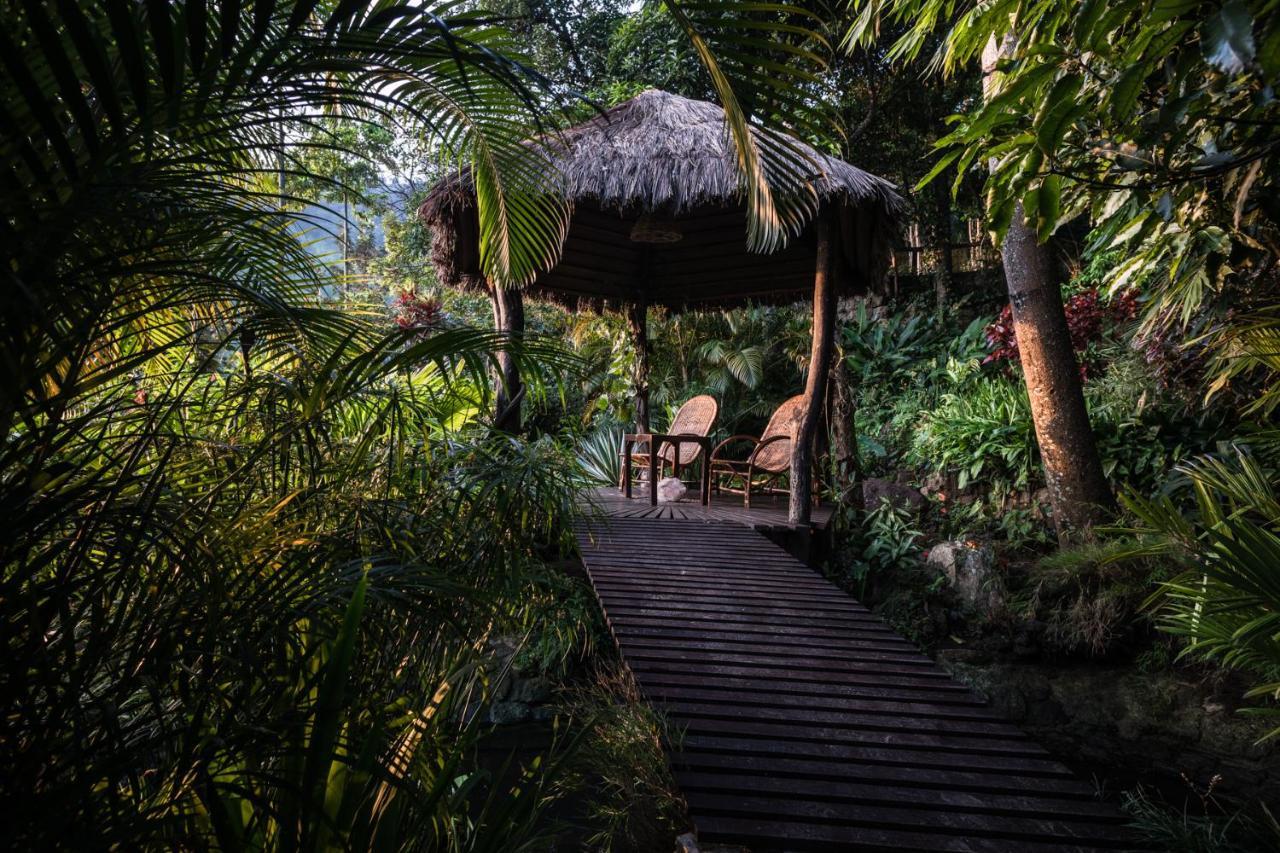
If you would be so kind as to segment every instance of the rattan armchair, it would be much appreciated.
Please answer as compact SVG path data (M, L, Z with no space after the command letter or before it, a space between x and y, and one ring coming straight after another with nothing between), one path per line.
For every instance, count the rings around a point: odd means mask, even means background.
M743 494L745 507L749 508L752 494L784 492L777 485L780 479L790 472L793 440L804 411L804 396L791 397L777 408L760 437L742 434L731 436L718 444L712 451L710 460L713 490ZM749 442L754 446L746 459L727 458L725 449L739 442Z
M707 395L699 395L689 399L681 406L667 431L668 435L690 435L702 437L709 435L713 428L718 414L718 404L714 397ZM684 469L696 462L702 453L702 445L694 442L680 443L678 461L671 443L663 442L658 449L660 478L670 465L674 475L679 469ZM643 471L647 470L650 462L649 455L653 448L644 449L630 453L631 464ZM623 487L626 476L625 469L620 476L619 487Z

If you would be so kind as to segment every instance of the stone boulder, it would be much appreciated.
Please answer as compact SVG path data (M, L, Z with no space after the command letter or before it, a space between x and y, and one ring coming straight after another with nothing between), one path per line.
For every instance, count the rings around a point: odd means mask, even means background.
M688 490L684 484L678 479L673 477L668 477L659 481L657 488L659 502L669 503L679 501L686 495Z
M863 481L862 487L864 504L867 510L873 510L879 507L882 500L887 500L892 506L918 512L924 504L924 498L920 491L910 486L879 478L870 478Z
M994 552L988 545L970 540L955 540L937 544L929 552L926 559L927 565L936 568L946 576L949 586L966 608L989 617L1002 609L1005 599L1005 587L1003 579L996 565Z

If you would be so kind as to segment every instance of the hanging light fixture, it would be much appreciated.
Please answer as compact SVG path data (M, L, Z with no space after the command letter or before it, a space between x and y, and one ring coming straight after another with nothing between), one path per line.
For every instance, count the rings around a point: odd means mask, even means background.
M639 243L664 244L679 242L683 236L677 225L674 221L655 218L648 213L642 213L634 224L629 236L630 241Z

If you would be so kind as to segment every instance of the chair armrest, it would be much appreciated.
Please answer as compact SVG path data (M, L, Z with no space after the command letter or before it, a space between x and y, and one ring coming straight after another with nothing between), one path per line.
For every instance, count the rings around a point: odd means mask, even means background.
M715 459L724 447L736 441L749 441L755 444L759 444L759 439L754 436L742 434L736 434L725 439L715 446L711 454L711 458Z
M782 440L791 440L791 436L785 435L775 435L763 440L758 440L749 459L753 460L758 452L764 447L775 442Z

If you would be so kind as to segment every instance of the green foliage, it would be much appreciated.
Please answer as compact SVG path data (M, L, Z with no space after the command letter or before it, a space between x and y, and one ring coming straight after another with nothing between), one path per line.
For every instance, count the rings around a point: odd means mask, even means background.
M869 541L861 556L865 563L865 574L892 570L904 564L913 563L919 550L917 544L923 533L913 527L909 510L894 505L883 499L880 504L866 514L866 525Z
M1263 385L1257 411L1270 411L1278 403L1268 354L1275 351L1274 258L1279 210L1274 202L1280 171L1275 136L1280 106L1272 91L1280 64L1280 23L1265 0L1235 0L1222 4L1136 2L964 3L956 6L936 0L864 0L849 35L851 43L870 44L882 20L905 29L888 53L899 59L915 57L943 38L931 61L946 74L972 65L991 39L1006 47L983 101L956 118L953 131L941 141L938 166L951 165L960 174L990 163L985 189L990 229L1002 235L1018 202L1043 241L1068 220L1087 213L1095 227L1094 251L1118 252L1122 260L1105 282L1114 294L1145 280L1147 332L1173 325L1191 331L1220 356L1213 392L1246 378Z
M1000 377L994 377L960 385L960 390L943 393L939 406L926 414L912 446L912 458L941 470L957 470L959 488L963 489L979 479L993 489L1028 489L1035 469L1036 439L1026 390L1020 382ZM951 375L961 384L970 368L953 366Z
M626 430L620 425L610 421L602 421L589 433L577 441L577 461L588 481L601 486L616 486L620 481L622 436Z
M1274 487L1274 474L1241 449L1228 458L1206 457L1180 465L1177 470L1190 482L1195 500L1195 513L1183 514L1169 496L1147 499L1131 492L1121 497L1124 505L1140 522L1132 532L1146 539L1130 555L1159 557L1175 561L1185 571L1161 585L1159 626L1189 642L1183 654L1217 662L1226 667L1244 671L1258 682L1245 696L1280 700L1280 503ZM1277 714L1274 705L1253 709L1257 713ZM1280 734L1279 727L1268 736Z
M1253 807L1227 804L1218 801L1212 792L1196 792L1200 799L1198 812L1187 804L1177 807L1141 787L1123 794L1122 808L1131 818L1131 827L1153 848L1176 853L1215 853L1226 850L1248 853L1264 853L1275 849L1280 840L1280 825L1266 804L1259 803Z
M379 204L380 198L366 196L365 191L379 182L378 169L390 164L394 134L388 127L372 121L357 122L325 117L307 128L307 135L296 143L290 170L286 170L283 191L296 198L319 199L334 201L353 201L358 199Z
M850 322L840 329L841 350L854 379L857 431L865 465L891 472L903 459L913 442L924 413L938 404L941 395L955 388L961 371L967 375L970 369L958 365L974 365L985 350L982 333L985 318L974 318L957 336L949 320L963 311L963 306L952 305L946 322L936 313L922 311L916 305L872 307L860 301Z
M653 413L677 406L698 393L711 393L721 404L716 428L726 433L760 429L778 403L800 390L803 380L797 361L801 348L807 358L809 313L791 308L750 307L720 312L692 312L673 315L651 310L648 331L651 349L650 396ZM569 339L588 366L583 392L597 416L624 424L634 422L636 352L629 329L621 315L609 313L602 315L580 314L572 318Z
M860 513L840 526L848 531L842 539L830 569L837 579L856 588L859 597L865 597L869 585L887 575L900 574L918 565L919 542L924 533L914 527L910 511L882 499L880 505Z
M605 101L612 104L625 100L649 88L654 88L701 100L715 100L715 93L706 71L679 25L662 5L646 4L634 14L626 17L613 32L608 44L604 72L596 82Z
M922 412L907 459L929 469L955 472L960 490L979 480L996 493L1037 488L1039 480L1038 449L1026 391L1019 379L982 373L975 361L959 363L951 361L937 386L944 389L937 407ZM1222 433L1228 413L1209 407L1195 407L1159 386L1159 381L1141 355L1122 343L1107 343L1096 354L1105 368L1085 385L1085 395L1103 468L1109 479L1149 494L1165 486L1170 468L1196 450L1211 445Z
M527 640L520 648L516 658L516 667L522 671L534 671L560 679L566 678L577 664L590 658L602 641L607 643L608 637L593 590L585 580L558 573L546 572L535 575L517 599L514 614Z
M661 714L644 702L629 672L619 667L603 667L596 671L594 679L566 696L567 711L587 721L589 730L575 758L581 773L579 783L588 793L589 849L621 853L641 853L672 848L676 836L687 827L686 809L671 774L664 749L679 749L680 736Z
M859 300L856 305L852 321L841 328L841 348L845 362L863 393L878 392L883 396L900 392L916 380L921 366L932 361L940 331L929 316L905 312L874 315L865 301Z
M316 305L314 294L335 281L301 241L296 214L279 206L279 162L308 177L306 134L325 114L364 123L395 107L412 116L454 156L474 159L494 182L480 216L494 236L529 155L519 141L543 106L538 81L505 55L513 42L484 16L457 8L264 2L253 4L25 4L6 15L7 70L0 76L6 192L0 198L4 308L0 392L0 497L9 531L0 547L4 578L4 801L15 809L6 831L18 847L224 848L518 850L541 844L554 755L513 771L517 784L485 774L473 760L483 730L465 710L484 692L474 654L489 631L523 618L510 605L541 552L561 545L577 481L558 448L488 438L476 422L490 395L487 376L499 338L462 328L419 339ZM528 230L492 268L506 275L542 256L537 223L554 222L555 210L536 198L518 206ZM559 349L531 340L515 353L536 385L540 369L570 363ZM324 144L348 145L349 135L335 132Z
M1141 621L1140 611L1154 585L1170 577L1167 566L1157 561L1116 561L1116 556L1130 552L1133 540L1115 539L1063 549L1041 558L1032 577L1033 586L1021 604L1025 615L1044 622L1046 626L1043 643L1063 654L1106 655L1118 641L1130 635L1135 623Z

